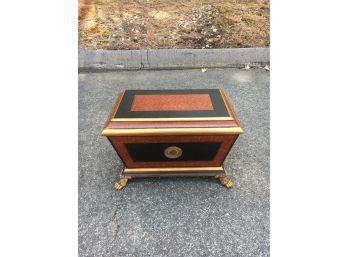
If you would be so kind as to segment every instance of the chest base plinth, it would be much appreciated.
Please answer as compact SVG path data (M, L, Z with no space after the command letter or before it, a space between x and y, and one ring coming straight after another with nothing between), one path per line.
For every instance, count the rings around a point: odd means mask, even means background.
M188 177L203 176L215 177L219 180L221 184L227 188L232 188L232 180L228 176L226 172L222 166L218 167L191 167L177 168L179 167L167 168L124 168L121 173L120 178L115 184L115 189L119 190L123 189L126 185L129 179L137 178L158 177L165 177L184 176Z

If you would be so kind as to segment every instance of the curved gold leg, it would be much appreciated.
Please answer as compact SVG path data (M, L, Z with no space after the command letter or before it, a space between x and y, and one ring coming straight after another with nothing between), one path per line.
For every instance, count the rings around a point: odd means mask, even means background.
M221 175L223 176L219 176L218 178L221 184L227 188L232 188L233 184L232 180L226 175Z
M128 178L121 177L115 184L114 186L116 190L120 190L124 188L126 186L128 179Z

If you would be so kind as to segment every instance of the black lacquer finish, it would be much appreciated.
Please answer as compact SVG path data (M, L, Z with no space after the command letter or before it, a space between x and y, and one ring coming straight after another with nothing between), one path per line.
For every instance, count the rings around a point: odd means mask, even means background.
M130 155L134 162L162 162L169 161L167 162L176 161L204 161L213 160L219 149L222 142L197 142L193 143L189 143L163 143L125 144L126 147ZM173 159L167 158L164 154L165 149L170 146L174 146L178 147L182 149L182 154L179 158Z
M219 89L196 89L194 90L125 90L125 92L119 107L114 117L115 118L173 118L212 117L229 117L229 115L222 98ZM179 111L131 111L131 108L135 95L167 95L170 94L207 94L210 96L213 106L213 110L201 110Z

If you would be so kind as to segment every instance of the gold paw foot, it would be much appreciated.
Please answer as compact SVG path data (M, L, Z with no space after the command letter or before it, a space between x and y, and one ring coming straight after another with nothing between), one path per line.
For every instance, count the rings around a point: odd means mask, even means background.
M114 186L116 190L120 190L126 186L128 179L126 178L120 178L119 181L116 182Z
M233 184L231 179L226 175L225 175L218 177L218 178L221 184L227 188L232 188Z

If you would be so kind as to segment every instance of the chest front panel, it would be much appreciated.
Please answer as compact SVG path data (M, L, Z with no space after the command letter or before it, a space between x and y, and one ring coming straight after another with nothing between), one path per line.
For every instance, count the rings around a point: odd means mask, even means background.
M229 135L225 136L147 136L129 137L125 136L117 137L108 137L111 143L127 167L131 168L154 167L167 167L168 165L178 167L221 166L225 158L236 139L237 139L238 135Z

